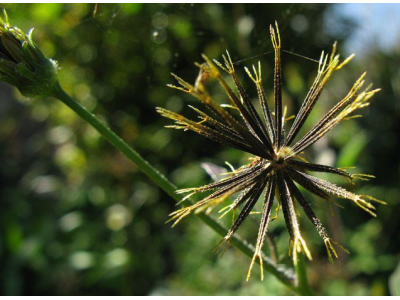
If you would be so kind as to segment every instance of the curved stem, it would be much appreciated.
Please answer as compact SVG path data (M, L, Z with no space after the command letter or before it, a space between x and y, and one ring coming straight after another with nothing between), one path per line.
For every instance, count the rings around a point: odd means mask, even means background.
M314 295L308 282L306 266L305 260L303 254L300 254L298 258L297 264L295 268L296 269L297 279L297 288L301 295L305 295L312 296Z
M129 159L144 173L177 202L181 200L180 196L175 193L177 187L172 183L162 174L144 159L124 141L105 125L93 114L69 96L58 83L52 95L60 100L96 129L99 133L120 151ZM286 286L298 294L301 294L300 290L295 286L295 278L291 272L284 267L276 264L270 259L264 256L263 261L265 269L279 279ZM226 235L227 230L222 224L206 214L201 213L196 216L223 237ZM235 235L230 242L251 259L254 252L254 247L248 244ZM190 201L185 201L183 205L190 205Z

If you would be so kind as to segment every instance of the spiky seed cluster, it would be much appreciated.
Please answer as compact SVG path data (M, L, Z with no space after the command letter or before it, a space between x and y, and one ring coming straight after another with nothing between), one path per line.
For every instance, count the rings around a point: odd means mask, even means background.
M31 29L27 35L17 27L13 27L9 24L8 15L4 9L0 18L0 80L8 83L18 88L23 95L31 97L36 96L46 96L52 94L53 89L58 82L57 75L57 63L53 60L47 58L41 51L32 39L33 29Z
M248 279L255 260L260 259L262 279L263 273L261 254L271 217L272 206L276 195L278 203L277 214L281 208L290 235L294 263L297 264L297 253L302 252L311 260L311 254L301 234L295 208L296 203L301 206L325 243L330 260L337 255L333 244L320 220L297 187L296 183L312 193L329 201L336 197L350 200L373 216L375 207L368 200L385 203L369 196L355 194L327 181L310 175L309 171L335 174L348 179L368 179L372 175L350 174L342 169L302 161L299 154L318 140L343 120L354 118L353 112L369 105L368 100L380 90L361 89L364 84L365 73L357 80L346 96L333 107L311 130L292 145L331 76L349 62L354 55L340 62L335 43L331 55L322 53L319 62L318 73L286 137L284 128L286 119L282 101L281 44L278 26L270 27L271 37L275 54L274 77L274 115L270 110L262 83L261 65L253 66L253 74L246 67L246 72L255 84L262 110L263 120L256 111L249 96L239 81L229 54L223 56L224 65L203 55L206 64L199 65L200 73L193 86L172 73L181 87L168 85L197 97L211 112L212 116L192 107L199 114L200 122L196 122L163 108L156 108L160 114L175 121L176 125L166 127L193 131L217 142L255 155L251 163L229 173L227 177L219 181L201 187L179 190L178 193L189 193L182 201L195 194L212 191L210 195L191 206L180 209L171 214L174 225L191 213L214 207L232 195L239 193L234 202L219 211L224 216L231 211L235 214L236 208L243 207L219 246L222 250L228 245L231 238L251 212L264 191L261 220L254 254L249 270ZM205 82L211 78L216 79L225 91L232 105L220 106L214 102L205 87ZM216 65L231 76L238 91L238 95L232 91L221 75ZM233 117L224 107L233 108L239 112L241 121Z

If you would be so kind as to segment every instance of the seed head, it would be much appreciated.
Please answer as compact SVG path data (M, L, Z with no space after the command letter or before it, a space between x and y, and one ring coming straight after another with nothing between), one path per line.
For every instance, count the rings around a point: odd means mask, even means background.
M362 90L366 73L362 74L344 98L340 101L319 120L310 131L300 138L296 139L299 133L327 83L333 74L344 67L354 56L353 54L342 62L336 51L337 46L335 42L331 54L321 54L317 75L296 116L287 134L285 134L286 114L282 101L281 40L277 23L276 28L270 27L271 37L275 54L274 73L274 114L270 109L262 82L261 64L245 70L255 85L262 110L262 116L259 115L237 76L236 71L229 54L223 55L224 64L212 60L203 55L206 64L198 65L201 72L193 86L177 76L173 75L182 87L169 86L191 94L200 100L212 114L207 114L197 108L191 107L199 114L200 122L190 120L178 114L162 108L156 108L160 114L175 121L175 125L166 127L193 131L203 136L225 145L254 155L252 162L228 173L222 180L200 187L180 190L176 193L188 194L182 201L197 193L213 192L191 206L182 208L172 213L171 220L174 226L190 213L202 211L207 208L212 208L220 204L229 197L239 193L233 202L220 210L222 217L232 211L234 215L237 209L242 208L217 249L225 249L232 237L252 211L262 194L262 211L255 251L247 278L250 276L252 267L256 259L260 260L262 279L262 250L270 222L273 202L278 201L276 216L281 208L289 232L294 264L297 264L297 256L301 251L311 260L312 256L301 234L295 206L300 206L314 226L326 245L329 258L338 257L334 246L335 242L330 239L326 230L306 199L299 190L298 185L327 201L335 203L334 198L348 199L373 216L375 208L370 202L383 202L369 196L358 195L334 184L309 174L309 172L317 172L334 174L352 181L356 179L367 179L374 176L361 174L351 174L339 168L307 162L299 155L342 121L356 117L353 112L369 105L369 99L380 90L371 90L371 86ZM212 99L206 88L206 81L210 79L217 80L226 93L231 105L218 105ZM221 75L218 67L230 75L237 89L237 93L233 92ZM238 113L239 117L231 115L231 111Z

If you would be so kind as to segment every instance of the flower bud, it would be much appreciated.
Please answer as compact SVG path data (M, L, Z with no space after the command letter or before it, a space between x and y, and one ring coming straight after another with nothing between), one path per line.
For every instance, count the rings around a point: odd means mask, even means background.
M26 34L17 27L11 27L8 21L7 13L4 9L0 18L0 80L8 83L17 87L22 94L29 97L40 96L47 96L52 94L54 89L58 85L57 70L57 62L46 57L32 40L33 28Z

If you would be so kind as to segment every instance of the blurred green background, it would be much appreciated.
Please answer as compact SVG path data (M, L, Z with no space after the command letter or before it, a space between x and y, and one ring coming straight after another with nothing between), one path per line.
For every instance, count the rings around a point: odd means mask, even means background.
M307 123L309 127L326 111L346 94L351 85L363 71L368 71L368 79L383 90L372 99L372 105L363 111L364 118L342 123L308 151L306 157L311 161L340 167L358 166L353 172L375 174L376 179L351 186L344 180L329 178L352 190L385 200L390 205L377 207L378 218L372 218L348 201L339 200L346 209L330 208L320 199L307 195L333 238L350 250L351 256L342 252L334 264L330 264L322 241L306 218L300 217L303 234L315 259L308 263L309 280L316 293L327 295L400 295L399 237L400 217L399 186L400 112L399 5L301 5L241 4L229 5L207 4L179 5L99 4L95 13L95 4L1 4L7 10L12 24L24 30L35 27L34 38L45 54L60 62L59 81L71 95L105 121L132 146L179 187L197 186L212 181L201 167L201 163L208 162L223 166L226 160L237 167L247 161L248 155L221 146L194 134L162 128L170 122L155 113L156 105L193 116L187 104L201 106L196 100L165 86L173 81L171 71L190 81L195 80L198 70L192 63L201 61L201 52L217 59L228 48L252 97L257 93L242 69L261 60L266 91L271 95L273 62L269 32L269 24L277 20L280 26L283 48L317 60L322 50L329 51L335 39L343 56L356 52L358 56L332 79ZM151 182L133 165L63 104L53 99L25 99L11 86L0 83L0 295L289 295L293 294L269 274L262 283L256 267L250 282L244 282L250 260L232 246L221 260L211 253L220 237L192 215L174 229L164 223L175 208L174 201ZM316 74L317 63L283 52L284 100L291 114L295 114ZM288 254L288 236L282 217L271 223L270 232L277 245L281 263L292 265ZM238 233L253 243L256 237L258 216L254 215ZM223 99L222 91L216 87L212 91L217 99Z

